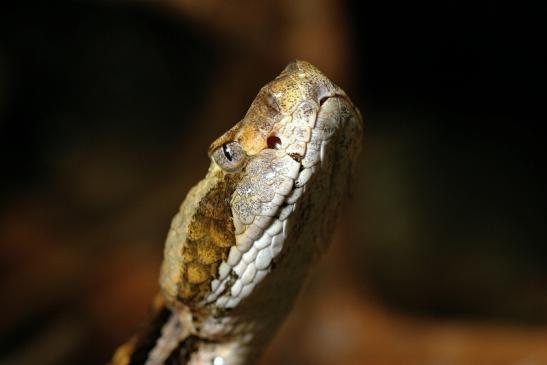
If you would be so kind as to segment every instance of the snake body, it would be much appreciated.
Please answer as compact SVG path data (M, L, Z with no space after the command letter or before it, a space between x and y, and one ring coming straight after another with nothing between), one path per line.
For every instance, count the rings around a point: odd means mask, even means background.
M211 364L216 365L254 364L289 310L311 266L325 249L332 231L339 204L346 193L361 142L362 120L359 112L344 92L311 64L298 60L290 63L276 78L261 89L243 119L210 145L209 152L212 162L205 178L191 189L172 222L166 241L160 277L161 292L156 301L156 316L149 330L120 347L114 356L112 364L119 365Z

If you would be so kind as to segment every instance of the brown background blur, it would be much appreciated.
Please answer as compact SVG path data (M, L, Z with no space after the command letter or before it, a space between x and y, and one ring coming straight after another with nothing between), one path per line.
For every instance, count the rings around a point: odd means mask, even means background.
M539 122L544 120L545 93L542 25L546 18L545 7L497 2L371 2L323 0L267 1L167 0L146 2L30 1L0 6L0 278L0 365L101 364L145 320L150 300L156 291L163 241L171 219L189 188L204 176L208 163L206 152L209 143L242 117L259 88L295 57L311 61L348 92L365 116L365 142L351 203L347 204L330 250L261 364L420 364L424 365L497 364L531 365L547 364L547 281L543 163L544 134Z

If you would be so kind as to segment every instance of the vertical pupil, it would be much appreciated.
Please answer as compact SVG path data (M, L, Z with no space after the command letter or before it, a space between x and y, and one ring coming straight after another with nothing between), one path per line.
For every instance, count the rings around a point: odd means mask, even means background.
M232 152L230 148L230 147L225 144L221 147L223 148L223 152L226 158L230 161L232 161L233 155L232 157Z

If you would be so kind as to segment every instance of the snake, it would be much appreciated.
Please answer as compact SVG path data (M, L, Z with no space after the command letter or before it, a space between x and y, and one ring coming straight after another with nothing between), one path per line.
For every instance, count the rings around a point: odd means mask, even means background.
M343 90L331 81L316 67L306 61L296 60L289 63L276 78L261 88L244 117L210 145L208 152L211 162L206 176L190 190L172 221L166 239L159 280L160 291L153 301L152 317L149 324L114 353L110 365L247 365L256 363L290 310L309 272L328 246L342 201L347 197L362 142L363 121L360 113Z

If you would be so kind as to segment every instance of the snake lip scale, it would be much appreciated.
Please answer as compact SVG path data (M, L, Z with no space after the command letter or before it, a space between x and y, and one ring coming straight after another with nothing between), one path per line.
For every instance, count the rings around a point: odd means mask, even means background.
M346 195L362 140L362 119L360 113L344 92L309 62L294 60L276 78L261 89L243 119L211 144L208 151L211 163L205 178L191 189L172 221L166 240L160 278L161 290L154 302L154 318L147 329L120 347L114 355L111 365L163 365L186 364L232 365L255 364L289 310L310 269L327 246L341 202Z

